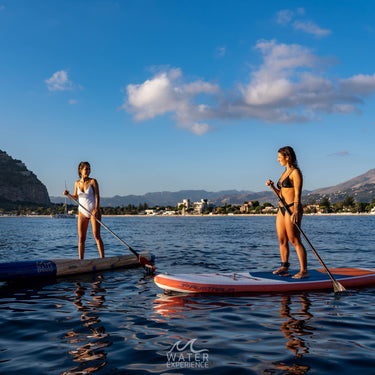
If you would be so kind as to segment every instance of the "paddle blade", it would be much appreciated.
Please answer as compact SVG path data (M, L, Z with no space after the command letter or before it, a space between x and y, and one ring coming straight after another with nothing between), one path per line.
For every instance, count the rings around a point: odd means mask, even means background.
M345 293L346 291L346 290L343 285L338 282L335 280L333 284L334 288L334 292L337 293Z
M154 274L155 270L156 270L155 268L149 260L144 257L140 255L139 255L138 259L140 263L144 268L147 274L151 275Z

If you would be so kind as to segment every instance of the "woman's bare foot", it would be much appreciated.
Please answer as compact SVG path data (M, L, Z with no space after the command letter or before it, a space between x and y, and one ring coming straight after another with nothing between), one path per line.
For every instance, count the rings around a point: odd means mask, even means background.
M277 270L273 271L273 274L279 275L288 274L288 267L285 267L283 266Z
M309 275L308 271L301 271L292 277L295 279L299 279L308 278L309 276Z

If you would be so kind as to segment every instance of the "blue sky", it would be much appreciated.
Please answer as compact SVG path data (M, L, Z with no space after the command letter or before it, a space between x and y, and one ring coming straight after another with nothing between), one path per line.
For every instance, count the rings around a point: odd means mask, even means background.
M21 159L46 185L50 195L61 195L66 180L69 189L73 188L78 163L83 160L92 163L92 176L98 179L102 197L190 189L222 190L231 189L258 191L266 190L265 181L269 178L277 180L282 170L277 161L277 150L286 144L295 148L305 178L303 187L310 190L340 183L374 168L375 112L375 4L370 1L210 1L186 0L132 1L90 0L58 1L0 0L0 148L16 159Z

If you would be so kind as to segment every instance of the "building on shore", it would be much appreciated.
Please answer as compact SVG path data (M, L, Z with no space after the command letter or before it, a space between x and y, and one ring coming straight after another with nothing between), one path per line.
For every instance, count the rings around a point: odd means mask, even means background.
M190 199L183 199L183 201L178 203L177 206L179 210L183 215L190 211L191 211L192 206L191 205Z
M251 202L245 202L240 208L240 212L243 213L247 213L253 209L253 203Z
M203 214L203 213L207 208L212 207L214 206L212 202L210 202L206 199L202 199L198 202L191 202L190 199L185 199L177 205L182 214L191 213L199 215Z
M208 200L206 199L201 199L201 201L199 202L195 202L193 203L194 213L197 214L203 214L203 213L208 207Z

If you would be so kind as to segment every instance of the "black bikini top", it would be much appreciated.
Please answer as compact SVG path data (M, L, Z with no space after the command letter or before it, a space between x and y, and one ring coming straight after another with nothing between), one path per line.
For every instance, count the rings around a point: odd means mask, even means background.
M278 189L285 188L292 188L294 187L289 177L293 170L288 174L288 175L282 182L278 181L277 185Z

